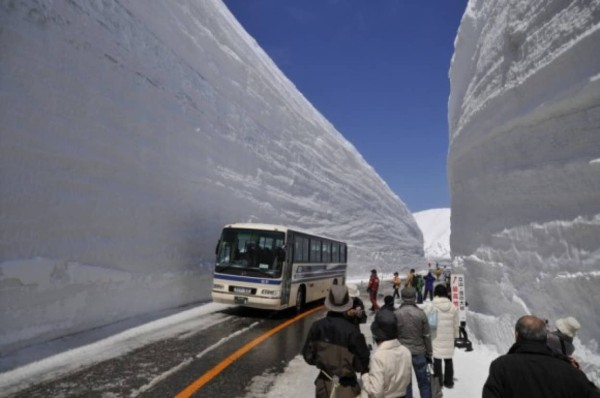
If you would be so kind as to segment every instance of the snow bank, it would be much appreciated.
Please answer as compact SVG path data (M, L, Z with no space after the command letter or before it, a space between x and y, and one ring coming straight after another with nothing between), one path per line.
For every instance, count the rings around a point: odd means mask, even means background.
M413 213L413 215L419 227L423 233L424 249L426 258L433 261L442 260L450 260L451 256L450 245L450 235L451 231L450 224L450 209L444 208L439 209L431 209Z
M479 337L497 343L503 352L512 341L511 327L519 316L529 312L553 320L572 314L582 322L579 339L591 352L585 359L592 373L600 369L597 340L600 318L596 309L600 296L600 171L596 164L600 148L600 1L538 0L500 3L486 0L471 0L468 5L455 42L455 51L450 71L451 91L449 104L450 148L448 165L452 199L452 225L451 246L456 265L465 266L471 311L502 318L498 331L482 330ZM470 328L477 330L476 318Z
M422 236L409 210L344 137L314 109L242 28L220 1L141 2L134 0L112 2L28 0L0 3L0 77L0 219L0 351L13 350L21 346L90 328L142 313L208 299L214 247L222 225L240 220L286 224L349 241L352 273L360 274L374 266L384 269L389 264L414 264L422 261Z

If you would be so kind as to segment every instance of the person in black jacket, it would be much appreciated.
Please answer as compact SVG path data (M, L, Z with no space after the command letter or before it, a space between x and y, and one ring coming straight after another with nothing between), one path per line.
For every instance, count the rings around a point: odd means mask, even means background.
M517 322L515 327L516 343L512 346L507 354L498 358L491 363L488 377L484 385L482 397L487 398L523 397L534 398L538 397L549 398L600 398L600 391L591 383L583 372L571 365L565 356L554 354L546 345L547 332L545 321L534 316L527 315L520 318Z
M358 382L356 373L368 373L370 354L364 336L356 326L345 315L352 307L353 302L349 296L347 287L343 285L332 285L324 303L328 310L326 317L314 322L310 329L302 351L303 357L308 364L316 366L321 370L315 381L315 397L320 398L329 398L335 389L334 396L341 398L353 398L360 394L360 386Z

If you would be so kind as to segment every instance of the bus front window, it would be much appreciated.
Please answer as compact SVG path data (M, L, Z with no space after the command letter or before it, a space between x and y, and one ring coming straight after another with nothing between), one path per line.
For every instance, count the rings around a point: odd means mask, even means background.
M223 230L217 255L216 266L216 271L234 274L246 274L252 276L267 277L276 278L280 277L283 263L285 259L284 240L284 233L272 231L248 230L227 228Z

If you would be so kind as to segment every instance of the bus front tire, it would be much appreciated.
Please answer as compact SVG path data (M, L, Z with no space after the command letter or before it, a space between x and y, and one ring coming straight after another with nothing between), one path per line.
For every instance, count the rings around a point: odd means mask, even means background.
M296 312L299 313L304 309L305 303L305 297L304 288L300 287L297 292L296 301Z

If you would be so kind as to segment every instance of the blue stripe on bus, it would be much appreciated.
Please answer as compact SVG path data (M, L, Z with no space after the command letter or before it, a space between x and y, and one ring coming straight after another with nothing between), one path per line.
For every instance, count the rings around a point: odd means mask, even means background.
M296 284L305 282L310 281L323 279L325 276L328 277L338 277L343 278L346 276L343 274L338 274L326 275L320 274L322 275L314 276L308 276L298 277L292 280L292 283Z
M223 274L215 273L214 276L215 279L219 279L237 281L266 284L271 285L280 285L282 280L276 280L268 279L257 277L251 277L232 275Z

